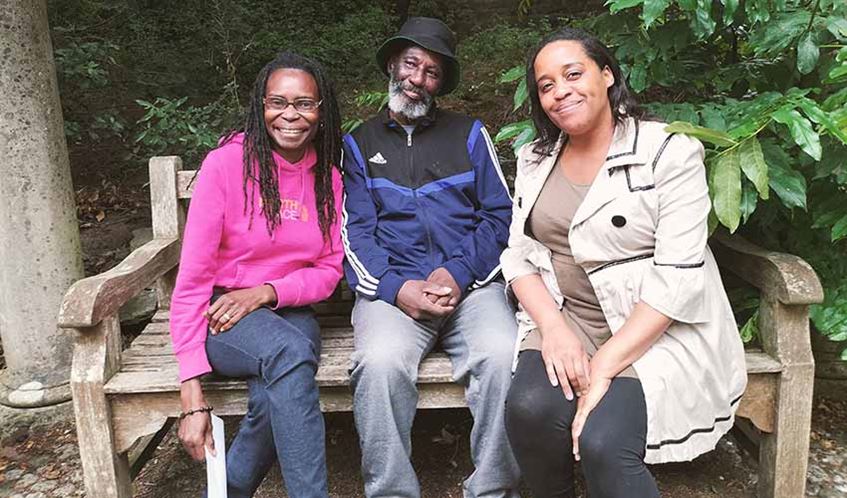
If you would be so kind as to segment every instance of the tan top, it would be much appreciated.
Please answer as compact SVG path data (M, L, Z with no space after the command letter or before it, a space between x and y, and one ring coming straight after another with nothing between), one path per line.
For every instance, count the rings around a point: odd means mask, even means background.
M529 221L529 228L534 238L550 250L553 267L558 285L564 299L562 313L569 328L579 337L588 356L592 357L597 351L612 335L604 314L587 274L574 260L569 241L568 234L573 217L588 192L590 185L578 185L569 180L561 167L557 165L551 171L530 214ZM520 346L521 350L532 349L541 350L541 337L539 331L535 329L529 333ZM638 378L631 366L621 372L618 376Z

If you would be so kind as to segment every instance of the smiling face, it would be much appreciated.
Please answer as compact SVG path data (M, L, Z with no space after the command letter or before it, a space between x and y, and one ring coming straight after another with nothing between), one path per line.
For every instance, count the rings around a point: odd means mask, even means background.
M594 60L587 55L579 41L561 40L550 43L540 50L534 62L534 69L539 99L542 108L550 120L560 129L572 137L591 132L605 126L612 126L611 110L607 91L614 83L614 76L608 67L600 68Z
M443 81L443 68L440 56L415 45L410 45L398 53L388 64L388 71L390 75L388 108L399 122L412 122L426 115L434 100L434 96L440 88Z
M297 111L293 105L289 105L280 110L271 108L270 102L284 99L288 102L294 102L303 99L308 99L318 103L320 97L315 79L308 72L297 69L277 69L268 78L265 94L265 102L264 119L268 134L271 139L272 148L289 162L293 163L299 161L312 141L318 129L320 114L319 108L307 112Z

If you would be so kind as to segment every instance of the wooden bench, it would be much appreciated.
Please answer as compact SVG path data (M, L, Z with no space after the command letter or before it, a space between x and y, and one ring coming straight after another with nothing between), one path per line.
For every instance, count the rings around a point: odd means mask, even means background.
M124 261L110 271L75 282L66 295L60 311L60 326L76 331L71 380L78 437L87 497L131 497L131 480L180 411L179 384L168 329L168 307L177 271L181 229L194 171L183 171L179 157L157 157L150 160L153 240L131 253ZM758 441L759 469L758 491L760 497L798 497L804 495L809 439L814 368L809 339L808 305L822 301L822 288L811 266L795 256L765 251L738 238L719 237L711 244L721 266L761 291L760 329L763 349L747 351L749 386L740 404L738 426ZM323 411L351 411L352 398L348 383L349 356L352 349L352 332L349 321L353 294L342 286L329 302L315 306L322 326L323 350L318 377ZM450 362L443 354L435 352L423 361L418 379L421 408L466 407L463 388L451 382ZM152 285L158 290L159 309L152 321L127 349L122 351L118 311L131 298ZM211 378L204 381L204 392L218 415L242 415L246 411L247 394L245 382Z

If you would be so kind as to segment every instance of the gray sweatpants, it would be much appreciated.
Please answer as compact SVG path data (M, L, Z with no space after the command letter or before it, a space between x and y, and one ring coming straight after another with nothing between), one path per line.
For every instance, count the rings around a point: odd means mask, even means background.
M420 498L420 487L411 462L411 430L418 400L416 382L420 361L438 343L452 360L454 381L466 386L466 399L475 422L471 434L471 456L476 469L464 482L464 498L518 498L519 472L505 433L504 404L509 387L516 332L514 309L506 300L503 283L495 282L470 293L449 317L435 321L415 321L398 308L383 301L371 301L358 297L352 314L355 348L352 359L351 379L354 390L354 417L360 440L365 493L368 498Z

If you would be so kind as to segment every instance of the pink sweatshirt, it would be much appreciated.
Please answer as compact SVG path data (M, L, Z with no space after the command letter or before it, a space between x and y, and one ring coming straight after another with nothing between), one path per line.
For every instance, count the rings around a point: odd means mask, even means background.
M299 162L291 164L274 152L274 158L279 168L279 184L281 204L281 223L270 236L261 208L261 194L255 185L255 207L252 227L248 229L250 217L249 196L246 214L244 208L242 135L238 135L230 142L210 152L203 162L191 201L184 236L179 271L171 304L170 327L174 350L179 366L179 380L183 381L212 371L205 350L208 321L202 314L209 306L214 287L234 289L270 284L276 291L278 307L304 306L329 298L341 278L343 253L340 235L342 184L339 171L333 170L333 187L337 221L331 228L331 240L324 242L318 223L314 189L316 153L311 147Z

